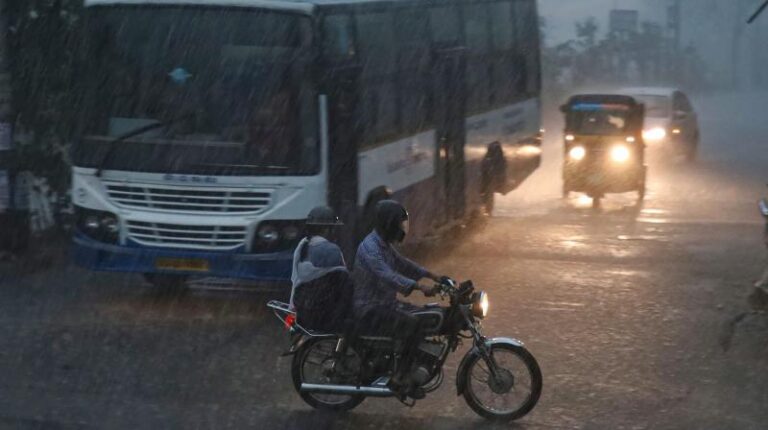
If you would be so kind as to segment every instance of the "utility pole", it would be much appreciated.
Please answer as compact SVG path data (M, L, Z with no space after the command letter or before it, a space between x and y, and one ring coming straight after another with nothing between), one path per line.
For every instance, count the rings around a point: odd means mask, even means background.
M12 144L11 126L13 114L11 99L11 86L9 60L8 27L8 12L6 0L0 0L0 217L11 209L11 184L10 163Z
M0 257L9 252L17 252L22 251L27 247L29 236L29 210L21 197L18 176L19 170L15 160L15 152L13 136L13 128L15 120L15 112L12 97L12 80L10 63L9 22L10 13L8 0L0 0Z
M668 4L667 11L667 28L669 36L667 40L666 58L667 78L672 80L681 73L678 69L681 40L681 0L673 0ZM671 44L667 41L671 39Z

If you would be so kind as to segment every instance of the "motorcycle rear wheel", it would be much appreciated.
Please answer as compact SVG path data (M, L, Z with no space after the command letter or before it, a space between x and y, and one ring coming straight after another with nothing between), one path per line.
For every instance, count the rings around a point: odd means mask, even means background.
M498 365L500 376L495 379L491 375L486 362L479 354L475 355L468 364L463 394L466 402L475 412L486 419L500 421L511 421L521 418L530 412L536 405L542 392L543 380L541 371L534 357L523 347L505 344L493 344L490 351ZM516 402L513 406L506 408L494 406L500 400L507 404L507 395L523 391L524 397L520 403ZM484 398L479 392L484 388L490 391L490 400Z
M308 340L293 357L292 366L292 377L295 390L307 404L316 409L336 411L345 411L353 409L365 400L365 395L341 395L301 392L301 383L324 384L340 384L345 385L351 381L340 380L332 373L324 372L323 366L332 360L337 340L336 338L324 338ZM313 374L312 370L320 370L320 375ZM350 348L346 354L357 354Z

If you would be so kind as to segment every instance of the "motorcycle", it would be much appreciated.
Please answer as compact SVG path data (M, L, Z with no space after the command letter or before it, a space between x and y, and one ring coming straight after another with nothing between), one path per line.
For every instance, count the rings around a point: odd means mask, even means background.
M430 305L414 313L421 321L424 337L419 346L409 376L428 394L440 387L444 379L443 367L450 353L455 352L464 338L472 341L472 347L464 356L458 368L456 378L457 392L476 413L487 419L509 421L523 417L535 407L542 392L543 378L537 361L519 340L508 338L486 338L481 332L481 320L487 316L489 309L488 295L481 291L476 291L471 281L460 283L449 279L435 286L435 290L443 300L449 299L449 306ZM292 345L286 355L293 355L291 369L294 388L305 402L314 408L338 411L351 410L369 397L398 397L398 392L390 387L389 381L399 369L400 357L396 343L393 338L361 335L348 336L331 333L315 333L300 326L293 311L288 304L271 300L268 305L292 334ZM410 407L415 403L401 400Z

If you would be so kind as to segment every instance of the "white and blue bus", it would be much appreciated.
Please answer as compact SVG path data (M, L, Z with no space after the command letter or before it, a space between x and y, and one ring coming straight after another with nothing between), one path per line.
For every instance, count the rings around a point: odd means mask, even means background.
M78 136L74 146L73 198L76 208L75 261L92 270L144 273L156 282L199 274L260 280L285 280L289 275L292 250L302 233L302 222L311 207L327 203L340 213L346 225L343 243L348 250L366 229L374 202L392 196L409 207L415 232L422 237L492 207L494 193L511 191L540 164L540 68L538 18L535 0L86 0L85 29L80 72Z

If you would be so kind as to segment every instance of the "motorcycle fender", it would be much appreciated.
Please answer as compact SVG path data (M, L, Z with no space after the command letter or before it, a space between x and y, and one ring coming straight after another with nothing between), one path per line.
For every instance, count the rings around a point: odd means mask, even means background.
M463 394L466 387L466 377L469 370L468 365L474 357L480 354L477 346L473 346L464 356L457 370L456 385L457 383L457 396L461 396ZM497 338L487 339L485 343L487 347L498 344L506 344L517 347L524 347L524 344L519 340L512 338L501 337Z
M309 339L305 336L298 336L291 340L291 346L288 351L281 354L281 358L282 357L288 356L296 354L299 350Z

